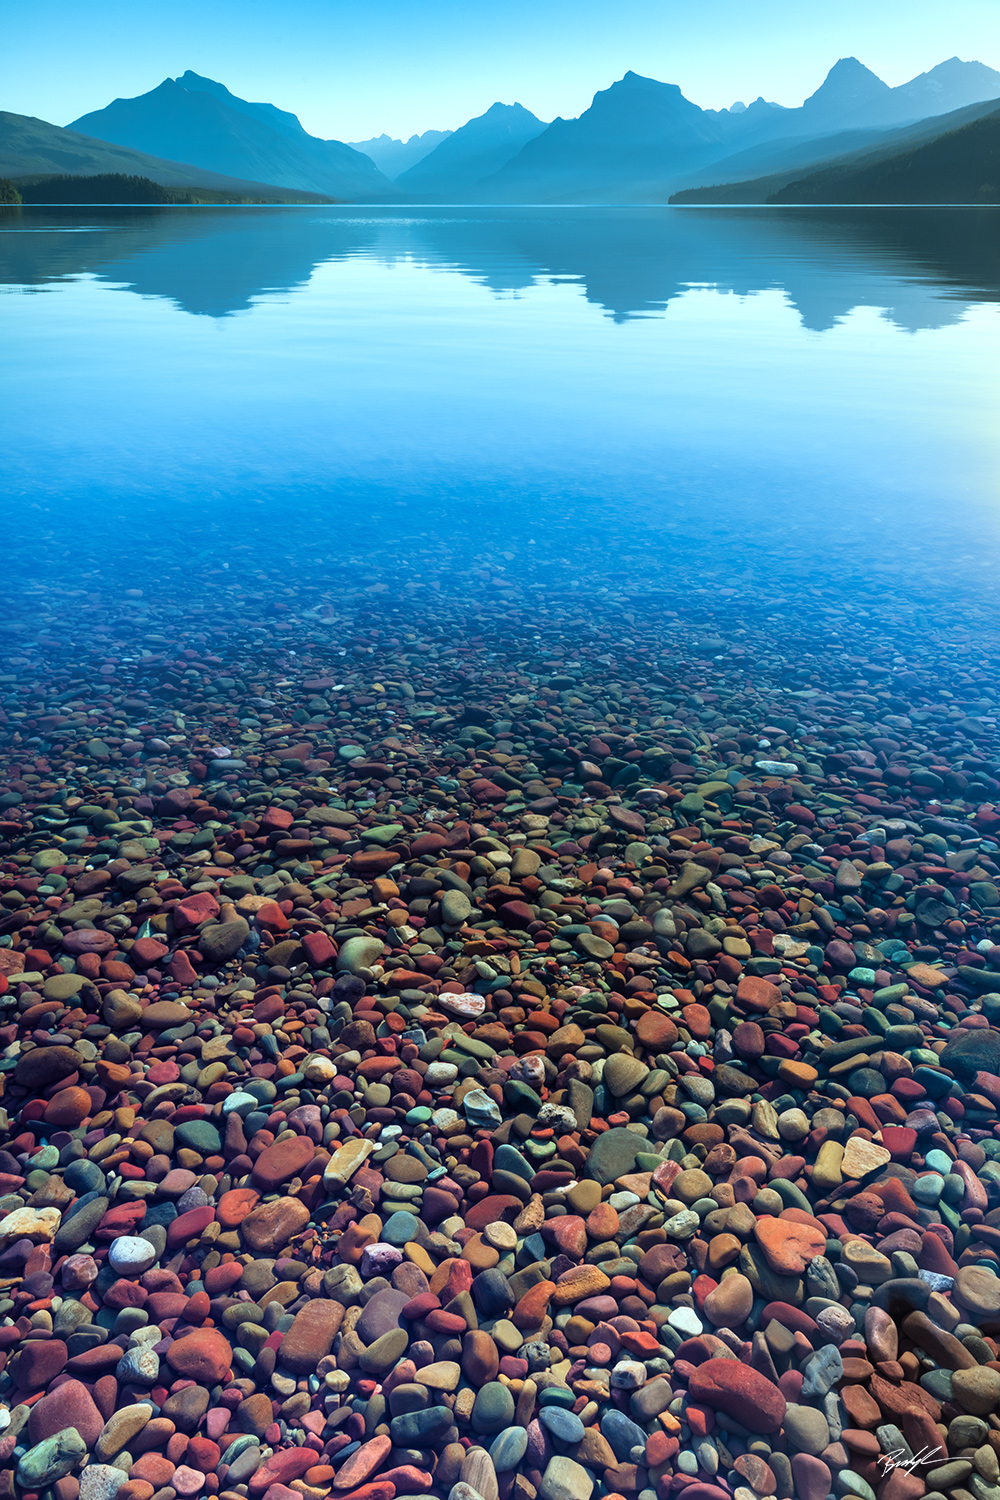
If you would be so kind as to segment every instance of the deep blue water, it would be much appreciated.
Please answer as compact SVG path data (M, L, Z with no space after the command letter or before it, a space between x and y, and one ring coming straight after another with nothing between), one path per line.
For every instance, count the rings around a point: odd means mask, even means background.
M998 535L1000 215L988 210L178 209L9 210L0 220L5 500L11 544L82 533L147 550L165 525L182 524L194 552L263 537L281 538L300 526L323 547L350 533L386 552L467 532L470 545L556 545L562 559L595 544L638 545L648 560L673 546L690 562L729 548L737 575L744 545L817 558L868 550L883 568L932 540L972 572L993 564Z

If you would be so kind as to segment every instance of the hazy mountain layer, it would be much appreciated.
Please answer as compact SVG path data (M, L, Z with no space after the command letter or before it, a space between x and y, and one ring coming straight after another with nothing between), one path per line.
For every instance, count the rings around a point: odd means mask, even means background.
M747 152L742 171L749 177L771 169L775 141L822 139L847 131L877 132L991 97L1000 97L1000 74L980 64L952 60L898 88L890 88L855 58L839 60L821 85L798 109L782 109L759 99L746 109L707 111L687 100L678 87L631 73L597 96L588 110L575 120L558 119L491 177L475 185L472 196L483 202L661 201L712 162Z
M709 180L735 183L779 176L779 185L849 153L876 147L899 128L1000 96L1000 74L982 64L953 58L894 89L854 58L838 60L816 91L794 110L762 100L720 111L700 109L674 85L630 73L598 94L579 118L545 124L520 105L497 104L453 133L429 131L403 142L382 135L354 146L309 136L294 113L241 99L218 82L189 71L136 98L120 100L74 122L72 128L114 144L230 177L315 192L350 201L409 200L498 203L595 202L664 202L675 192ZM127 170L99 164L87 170Z
M283 193L271 185L231 177L178 161L172 161L107 143L32 117L0 112L0 176L11 178L51 173L89 176L105 173L145 176L166 186L208 187L233 192L235 196L271 197L280 202Z
M792 182L768 196L767 202L779 204L851 203L1000 204L1000 109L981 119L941 134L935 139L910 150L890 155L880 152L856 162L827 168Z
M462 196L479 181L497 171L527 143L546 130L546 124L519 104L507 105L498 102L482 115L471 120L440 143L428 156L397 178L397 185L408 194L435 197L446 195Z
M106 108L83 116L69 127L116 144L167 158L192 162L208 170L352 200L382 196L391 186L368 157L341 142L320 140L305 133L296 117L269 104L255 104L236 98L222 85L188 72L178 80L168 79L150 92L132 99L118 99Z
M807 143L799 142L774 147L768 161L759 149L712 164L710 171L719 178L713 183L685 188L672 195L669 202L676 205L822 201L839 202L1000 202L988 196L990 180L996 184L996 172L990 161L990 132L973 133L972 126L1000 118L996 101L987 101L877 136L875 141L860 139L864 132L851 132ZM876 168L891 161L899 164L894 172L906 171L908 184L904 197L870 198ZM954 185L924 176L925 164L938 159L937 142L955 137L954 145L942 148L942 159L949 158L957 171ZM767 168L762 176L746 179L737 176L745 161L759 163ZM784 197L784 190L794 187L809 195L820 191L819 180L823 179L821 197ZM923 158L920 152L935 147L934 157ZM878 178L889 192L889 178ZM978 173L982 180L977 184L972 180Z
M349 143L353 149L366 154L387 178L394 179L422 160L444 140L454 133L450 131L427 130L421 134L414 134L407 140L396 139L384 134L365 141Z

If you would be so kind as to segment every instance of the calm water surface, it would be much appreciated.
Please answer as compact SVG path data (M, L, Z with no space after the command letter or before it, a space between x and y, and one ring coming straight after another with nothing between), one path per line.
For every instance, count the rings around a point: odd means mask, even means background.
M192 537L224 524L277 530L301 520L328 539L350 524L393 547L428 529L467 526L528 538L640 535L656 546L731 547L770 536L779 552L791 535L818 557L833 545L868 548L885 561L931 535L983 567L998 537L1000 215L989 210L211 209L25 209L0 216L5 484L9 536L51 534L70 522L140 536L179 514Z

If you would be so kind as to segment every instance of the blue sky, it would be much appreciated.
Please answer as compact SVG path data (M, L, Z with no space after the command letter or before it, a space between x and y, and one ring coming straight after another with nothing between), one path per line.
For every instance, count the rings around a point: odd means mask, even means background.
M298 113L307 129L322 136L358 140L383 131L402 136L428 128L453 128L497 99L520 102L545 119L580 114L594 94L630 68L680 85L688 97L709 108L762 94L787 106L800 103L839 56L856 55L890 84L898 84L953 54L1000 68L1000 4L989 0L843 0L818 6L809 0L484 0L219 0L162 0L157 4L118 0L36 0L9 13L4 22L4 65L0 107L62 124L119 96L137 95L189 67L218 79L244 98L268 100Z

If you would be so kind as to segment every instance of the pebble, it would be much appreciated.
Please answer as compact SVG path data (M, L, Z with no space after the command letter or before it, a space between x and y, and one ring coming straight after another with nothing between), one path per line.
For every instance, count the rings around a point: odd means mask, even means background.
M426 618L393 598L358 596L359 635L326 672L341 631L268 613L228 619L223 588L201 625L158 605L138 657L113 599L86 595L103 634L68 628L83 604L67 593L60 636L6 676L0 739L0 1436L7 1496L152 1500L154 1495L467 1500L657 1500L846 1495L917 1499L899 1476L889 1490L879 1460L897 1440L941 1443L934 1483L989 1498L998 1473L987 1422L1000 1401L1000 836L1000 776L992 673L910 629L867 633L842 609L836 645L815 629L789 642L747 611L732 662L725 642L704 658L684 617L581 621L573 600L525 616L514 592L509 636L439 600Z

